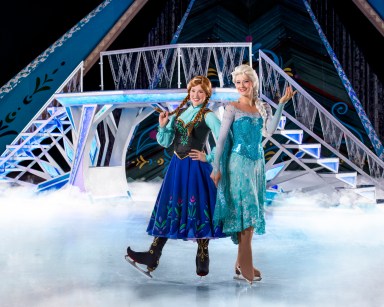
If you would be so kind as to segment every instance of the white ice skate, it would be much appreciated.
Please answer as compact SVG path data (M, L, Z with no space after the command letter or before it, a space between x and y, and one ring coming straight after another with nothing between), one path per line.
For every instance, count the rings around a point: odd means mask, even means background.
M233 278L236 280L249 282L242 274L240 269L238 266L235 271L235 274ZM262 277L260 276L254 276L253 282L257 281L261 281Z

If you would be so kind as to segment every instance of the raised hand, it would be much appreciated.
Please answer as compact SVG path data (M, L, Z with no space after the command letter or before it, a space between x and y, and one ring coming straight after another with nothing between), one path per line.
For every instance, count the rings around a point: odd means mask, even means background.
M297 90L293 91L293 90L291 86L287 86L285 90L285 91L284 95L280 98L279 103L286 103L288 101L296 94Z
M165 127L168 122L169 112L167 111L163 112L162 111L159 115L159 123L160 127Z

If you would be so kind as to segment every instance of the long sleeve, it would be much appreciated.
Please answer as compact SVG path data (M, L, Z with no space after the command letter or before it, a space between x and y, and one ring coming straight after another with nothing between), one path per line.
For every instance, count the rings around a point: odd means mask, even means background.
M210 112L206 114L205 121L207 125L210 129L211 130L215 140L217 142L219 135L221 123L219 119L214 112ZM210 153L206 155L207 162L212 163L214 159L216 150L216 147L213 147Z
M219 135L216 146L216 151L213 166L213 170L215 174L219 169L220 167L220 160L224 149L224 145L229 133L231 125L234 120L235 111L233 106L229 104L225 108L222 121Z
M262 104L264 105L266 112L266 117L264 121L263 132L263 136L267 137L268 136L272 135L276 130L282 115L282 113L285 103L279 103L275 113L272 117L272 110L271 106L267 103Z
M172 115L169 119L169 121L165 127L158 127L158 132L156 136L157 142L162 146L166 148L167 148L172 144L175 135L174 128L175 115Z

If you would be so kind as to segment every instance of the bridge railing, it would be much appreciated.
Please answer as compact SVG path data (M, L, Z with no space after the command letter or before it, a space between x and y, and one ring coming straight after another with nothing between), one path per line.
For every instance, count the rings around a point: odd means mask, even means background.
M251 43L206 43L204 44L177 44L102 52L100 53L101 87L102 90L111 89L106 87L112 86L115 90L130 89L178 88L185 88L188 82L196 75L204 75L210 77L215 87L231 87L231 73L236 66L249 61L252 57L252 47Z

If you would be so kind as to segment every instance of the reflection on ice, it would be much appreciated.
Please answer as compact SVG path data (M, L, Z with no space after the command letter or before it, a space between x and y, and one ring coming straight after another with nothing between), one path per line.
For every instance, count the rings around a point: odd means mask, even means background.
M240 306L244 304L252 306L379 306L384 300L381 287L384 281L382 263L384 252L384 215L380 205L364 204L352 194L315 194L295 192L284 196L266 209L267 234L254 237L253 251L255 264L263 273L263 280L250 287L245 283L233 280L234 263L237 250L229 238L215 240L210 243L210 274L202 281L195 273L196 243L172 240L165 246L158 270L153 273L154 279L148 279L130 267L123 257L128 244L138 249L147 249L152 239L145 233L148 220L160 183L130 183L133 199L96 199L73 188L36 195L31 189L0 186L0 269L3 281L0 286L1 306L112 306L116 305L133 306Z

